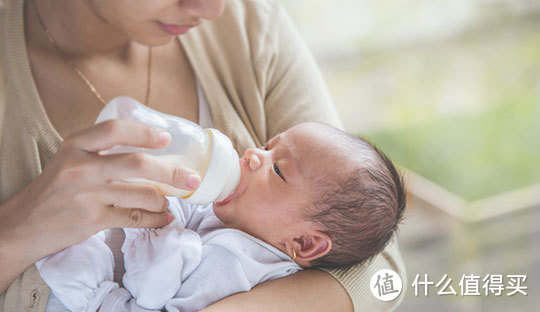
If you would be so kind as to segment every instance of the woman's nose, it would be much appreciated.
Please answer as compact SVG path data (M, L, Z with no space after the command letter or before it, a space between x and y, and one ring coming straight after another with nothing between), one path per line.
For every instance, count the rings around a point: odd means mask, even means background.
M225 4L225 0L179 0L179 4L182 8L182 9L195 16L209 20L215 19L220 16L223 12Z
M263 159L263 155L261 155L261 151L257 149L250 148L245 151L244 156L245 159L250 169L250 170L254 171L259 169L261 167Z

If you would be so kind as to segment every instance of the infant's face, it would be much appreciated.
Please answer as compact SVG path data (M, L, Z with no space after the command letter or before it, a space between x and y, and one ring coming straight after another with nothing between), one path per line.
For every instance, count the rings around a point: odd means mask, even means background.
M240 160L241 176L239 185L235 192L225 200L214 205L214 211L217 217L229 227L240 229L265 241L283 250L285 241L299 237L311 230L321 230L320 226L304 220L306 215L312 207L312 200L316 194L315 176L322 177L336 175L340 171L335 167L344 167L339 162L335 162L334 155L333 143L322 125L311 123L305 123L294 127L274 137L263 147L256 149L248 149Z

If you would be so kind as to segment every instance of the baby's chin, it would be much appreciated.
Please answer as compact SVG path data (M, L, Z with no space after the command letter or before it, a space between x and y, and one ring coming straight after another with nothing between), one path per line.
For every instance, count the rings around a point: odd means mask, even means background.
M222 222L223 222L228 228L231 223L231 218L229 213L227 213L227 204L222 205L220 204L214 203L213 206L213 211L217 218Z
M246 226L238 216L236 212L237 207L232 203L223 205L219 206L213 205L213 211L216 217L223 223L226 228L230 228L239 230L247 232L246 230Z

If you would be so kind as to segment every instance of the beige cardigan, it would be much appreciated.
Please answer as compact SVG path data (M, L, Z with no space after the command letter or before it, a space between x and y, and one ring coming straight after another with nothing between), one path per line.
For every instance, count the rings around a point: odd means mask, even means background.
M180 38L209 103L215 127L229 136L240 153L247 148L261 145L274 135L302 121L321 121L341 127L340 123L316 64L284 11L273 0L229 0L224 15L215 21L205 23ZM41 103L32 76L25 45L23 21L23 0L5 0L0 13L0 91L0 202L5 201L32 181L40 172L62 143L62 139L52 126ZM400 297L389 303L376 300L369 291L369 281L372 274L381 268L389 268L399 273L405 287L407 283L404 266L396 242L392 243L370 263L346 269L329 271L344 287L352 298L356 311L378 311L394 309L404 296L404 290ZM49 291L34 266L30 266L0 297L0 311L44 311Z

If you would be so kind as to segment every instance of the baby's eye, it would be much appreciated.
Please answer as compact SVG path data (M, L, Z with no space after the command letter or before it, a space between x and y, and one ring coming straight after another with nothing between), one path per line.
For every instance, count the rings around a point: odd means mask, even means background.
M273 169L275 173L279 175L281 179L285 181L285 179L282 174L277 164L275 162L273 165Z

